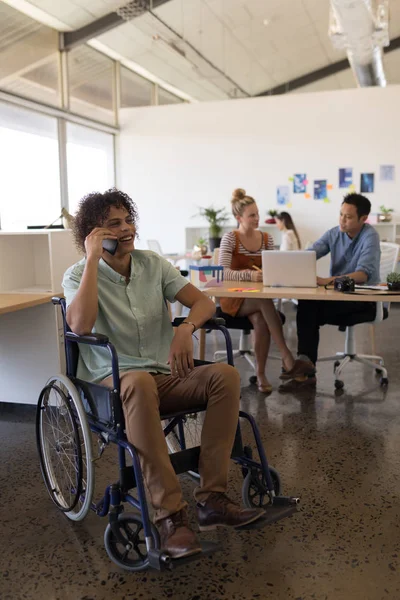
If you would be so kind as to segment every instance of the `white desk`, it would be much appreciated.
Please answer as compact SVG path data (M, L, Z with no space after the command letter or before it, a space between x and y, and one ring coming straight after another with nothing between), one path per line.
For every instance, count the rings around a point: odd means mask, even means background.
M400 294L392 294L379 292L375 292L371 290L357 290L358 294L346 294L332 290L327 290L323 287L311 288L292 288L264 287L262 283L224 281L221 286L207 288L203 288L202 291L209 296L219 298L241 298L276 299L320 300L327 301L347 301L400 302Z
M224 281L221 286L202 288L202 290L207 296L218 298L238 298L277 299L317 300L330 301L347 301L400 302L400 294L392 294L376 292L369 290L362 291L358 294L346 294L332 290L327 290L323 287L311 288L286 288L264 287L262 283ZM205 352L205 331L201 328L199 343L199 355L201 360L204 360ZM372 345L374 346L374 338L372 335Z
M30 293L0 293L0 402L7 402L31 404L36 404L40 391L51 374L59 373L63 363L63 336L56 319L56 310L51 301L52 296L57 294L45 293L38 294Z

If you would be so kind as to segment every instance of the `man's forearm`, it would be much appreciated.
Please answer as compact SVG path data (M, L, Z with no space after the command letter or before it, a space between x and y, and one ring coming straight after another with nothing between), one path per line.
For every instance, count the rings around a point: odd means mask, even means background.
M204 297L194 303L191 308L188 316L186 320L191 322L198 328L202 326L205 322L214 316L216 308L215 303L208 297L204 296Z
M355 272L349 273L344 275L332 277L332 282L339 277L343 277L346 276L350 278L354 279L356 284L361 284L366 283L368 279L368 275L365 272L361 271L357 271Z
M89 260L86 263L79 289L75 297L68 308L67 313L67 321L72 331L79 335L84 335L91 332L97 317L98 309L98 286L97 282L98 270L98 260Z

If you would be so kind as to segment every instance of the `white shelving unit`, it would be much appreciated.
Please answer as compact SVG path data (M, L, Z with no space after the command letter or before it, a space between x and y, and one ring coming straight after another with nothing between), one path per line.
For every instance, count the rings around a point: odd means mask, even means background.
M373 225L377 230L381 241L394 242L400 244L400 223L392 222L381 222Z
M38 394L51 374L65 371L62 323L59 313L51 303L40 305L0 316L0 401L33 404L37 402ZM61 283L65 270L81 258L73 243L71 230L33 230L22 232L0 232L0 292L15 293L31 292L61 294L62 289Z

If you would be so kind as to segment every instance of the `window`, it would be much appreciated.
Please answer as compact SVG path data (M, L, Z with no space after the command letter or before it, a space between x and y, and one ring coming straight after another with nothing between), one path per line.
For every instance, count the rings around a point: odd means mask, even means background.
M152 104L152 94L153 84L149 81L143 78L124 67L121 67L121 108L127 108L143 106L147 106Z
M114 144L113 135L94 130L90 128L70 123L67 123L67 163L68 185L69 211L72 215L76 212L79 201L85 194L95 191L103 192L107 189L115 185L114 168Z
M8 92L44 103L58 106L60 102L59 83L58 42L58 32L41 24L0 1L0 87Z
M160 87L159 86L158 93L158 105L162 105L181 103L185 101L176 96Z
M115 118L113 100L113 60L86 45L82 45L71 50L68 54L68 71L70 102L71 111L89 118L110 124L115 124Z
M0 225L2 230L15 231L25 229L27 225L40 225L45 226L53 222L61 213L59 170L59 160L56 119L0 102L0 152L1 178L0 211Z

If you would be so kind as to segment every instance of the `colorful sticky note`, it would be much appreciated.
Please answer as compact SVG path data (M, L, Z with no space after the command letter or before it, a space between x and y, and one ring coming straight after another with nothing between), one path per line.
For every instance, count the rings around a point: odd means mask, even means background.
M230 288L229 287L228 292L257 292L258 290L258 288Z
M327 187L328 190L332 190L333 189L333 185L332 184L328 184Z
M311 198L311 195L309 193L305 193L305 198L307 199Z
M307 179L304 179L303 182L304 185L308 185L308 183L309 183Z
M348 189L351 191L355 191L355 189L356 189L354 184L351 184Z
M287 208L292 208L292 203L289 203L285 206L287 206Z
M292 182L294 181L294 178L293 177L289 177L288 180Z
M326 203L330 203L330 199L326 197L327 198L324 198L323 202Z

